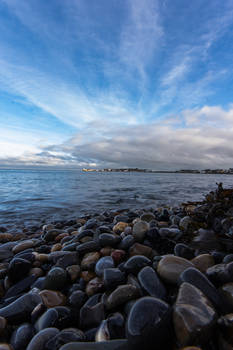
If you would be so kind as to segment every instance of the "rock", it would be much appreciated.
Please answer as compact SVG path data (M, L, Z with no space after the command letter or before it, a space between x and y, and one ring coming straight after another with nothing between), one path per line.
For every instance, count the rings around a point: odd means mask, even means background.
M0 335L1 337L4 333L6 329L7 324L7 320L3 317L0 316Z
M217 290L214 286L208 279L205 275L195 268L190 268L186 269L180 276L180 283L186 282L191 284L197 288L207 297L217 310L225 312L224 311L225 307L224 307L219 294Z
M150 350L154 349L156 343L156 348L166 349L170 349L173 347L169 347L172 338L171 335L171 309L169 305L163 301L159 299L151 297L143 297L136 301L130 311L127 322L126 329L126 333L129 344L130 349L146 349Z
M89 300L84 304L80 310L80 327L83 328L90 328L99 326L99 325L104 318L105 320L105 310L104 305L102 302L98 302L93 305L92 304L91 305L92 301L90 297ZM96 295L95 294L92 298L96 297Z
M142 242L144 240L146 233L149 229L149 224L147 222L143 221L139 221L134 224L132 234L136 242Z
M56 328L46 328L42 330L35 335L30 342L27 347L26 350L43 350L45 349L45 345L48 341L50 339L57 335L59 332L60 331Z
M41 303L41 298L38 294L32 293L27 293L17 299L10 304L0 309L0 316L6 318L9 323L14 323L14 324L22 322L27 321L34 307Z
M68 307L60 306L56 306L58 307L51 308L44 312L35 323L35 327L37 331L40 331L49 327L55 327L59 329L62 328L69 326L72 321L73 315L72 316L71 311Z
M10 344L4 343L0 343L0 350L14 350Z
M115 264L117 265L123 261L125 257L126 254L124 250L116 249L115 251L114 249L111 253L111 257L113 258Z
M62 245L59 243L54 244L51 248L51 252L60 251L62 249Z
M121 339L123 340L113 340L101 342L82 342L70 343L62 346L59 350L128 350L128 345L126 339Z
M98 252L93 252L85 254L81 262L81 266L82 270L94 270L95 266L97 262L100 258L100 253Z
M232 262L233 260L233 254L229 254L225 256L222 262L226 264Z
M159 235L163 238L172 239L174 240L178 240L183 234L183 232L176 228L160 228L159 231Z
M18 282L8 289L4 297L6 299L14 296L19 295L23 292L27 291L35 281L36 280L36 276L34 275L30 276L29 276L22 280Z
M228 264L218 264L211 267L206 270L206 274L209 280L214 284L218 286L229 282L233 282L233 264L232 262Z
M37 267L33 267L35 268L31 268L29 271L29 274L30 276L33 275L37 278L38 277L42 277L44 274L44 272L41 268Z
M140 218L141 220L149 223L151 221L155 219L155 215L154 214L150 212L145 212L147 213L143 213Z
M28 323L23 323L25 324L20 325L12 334L10 342L14 350L20 350L25 349L35 334L35 330L33 326L32 325Z
M193 222L192 218L190 216L186 216L184 217L179 221L179 225L180 229L186 232L187 232L190 227L191 225L192 227Z
M114 262L112 257L108 256L104 257L101 257L103 258L99 259L97 263L96 262L95 271L96 275L100 277L103 276L104 270L104 269L109 268L113 268L114 266Z
M129 222L129 217L126 215L116 215L114 218L113 223L115 224L120 222L127 223Z
M99 235L99 242L102 248L103 247L107 246L114 247L119 243L120 239L120 237L109 233L103 233Z
M91 279L88 283L85 290L87 295L90 296L99 292L102 291L104 284L102 279L98 277Z
M224 300L227 304L228 313L229 312L233 312L233 284L232 282L230 283L224 284L219 290L224 299Z
M49 308L57 306L61 306L66 304L66 299L65 295L58 291L50 290L44 290L39 293L45 306Z
M15 255L16 254L29 248L32 248L34 245L34 241L32 240L25 240L19 243L15 246L13 247L12 251Z
M145 256L149 258L151 258L152 254L152 248L149 247L141 244L139 243L134 243L129 249L129 256L141 255Z
M216 264L215 263L213 256L209 254L202 254L197 256L193 259L191 261L197 269L201 271L203 273L205 273L208 268Z
M76 247L76 251L81 255L83 255L87 253L93 252L93 251L95 252L100 250L100 246L98 242L94 241L88 241L90 242L83 243L79 245Z
M51 229L44 233L43 238L46 242L54 241L56 237L57 236L61 233L63 233L59 230L55 229Z
M153 297L155 297L161 299L166 300L167 295L166 290L164 286L155 272L152 267L146 266L138 273L138 279L140 283L141 286L146 293Z
M139 255L131 257L127 260L123 267L125 272L130 273L137 274L142 268L146 266L151 265L151 261L146 257L144 256Z
M194 251L185 244L181 243L177 243L174 248L174 253L175 255L186 259L189 260L194 258Z
M175 305L174 309L173 318L174 327L176 335L178 341L181 346L189 345L193 345L208 344L209 340L213 335L214 327L216 323L217 319L217 314L215 310L210 302L202 292L197 288L189 283L183 283L180 288Z
M1 249L0 252L0 260L8 259L13 257L13 255L12 251L11 251L7 249L5 250Z
M127 284L125 285L121 285L114 290L108 297L107 300L106 305L108 309L113 309L120 305L121 305L127 302L128 301L136 298L139 297L139 292L137 288L133 285Z
M129 236L124 237L118 246L119 249L127 250L128 248L134 244L135 240L133 236L131 235L127 235Z
M67 278L67 274L65 270L63 268L59 267L53 267L48 273L46 276L44 284L44 289L55 290L60 290L64 288L66 284Z
M193 265L192 263L185 259L180 257L169 255L167 255L162 258L159 262L157 267L157 271L160 277L166 282L172 284L177 284L181 273L189 267L192 267Z
M80 290L75 290L77 291L73 291L71 295L69 296L68 301L70 305L76 307L74 308L80 309L86 301L87 297L85 293L84 292Z
M73 265L77 265L78 263L78 256L77 252L68 252L68 253L61 257L60 257L56 263L56 266L64 269L68 267L69 266ZM75 247L76 249L76 244Z
M128 225L127 223L123 222L118 222L115 226L114 224L113 231L114 232L119 233L123 232Z
M28 261L24 259L20 258L15 258L11 260L11 261L8 268L8 276L10 280L10 281L14 283L19 281L25 277L28 273L31 267L31 263Z
M222 336L221 343L223 343L225 339L226 340L228 341L229 347L224 347L223 344L219 345L219 348L224 350L227 349L231 350L233 346L233 313L231 313L220 317L218 320L218 327L220 331Z
M120 270L117 268L108 268L104 270L103 279L105 288L108 289L114 288L121 284L124 284L125 282L125 273Z
M125 338L125 327L124 317L118 312L116 312L108 317L108 318L102 321L95 335L95 338L96 342L100 342L112 339L121 339Z
M81 274L81 278L86 282L88 282L97 276L96 275L94 272L90 271L82 271Z
M72 342L78 342L83 341L85 340L85 336L83 332L82 331L75 328L66 328L68 329L64 329L56 335L46 343L46 349L49 350L59 350L62 345Z

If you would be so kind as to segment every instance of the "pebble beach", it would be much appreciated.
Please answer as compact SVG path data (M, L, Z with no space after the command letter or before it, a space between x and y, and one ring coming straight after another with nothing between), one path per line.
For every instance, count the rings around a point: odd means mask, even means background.
M186 203L179 207L160 207L150 211L141 209L108 210L98 213L81 216L71 220L53 221L37 227L26 227L17 233L0 226L0 350L129 350L133 349L210 350L233 350L233 190L224 188L219 183L216 190L209 193L203 201Z

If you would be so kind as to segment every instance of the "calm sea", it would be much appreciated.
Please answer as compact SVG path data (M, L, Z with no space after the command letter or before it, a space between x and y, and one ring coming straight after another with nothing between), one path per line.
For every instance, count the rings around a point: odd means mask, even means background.
M163 204L172 205L177 205L185 201L193 201L202 200L204 195L211 190L215 190L216 187L215 182L222 182L227 187L233 187L233 175L177 174L124 173L84 173L80 171L52 171L10 170L0 170L0 225L14 226L19 227L24 224L28 225L32 225L44 222L74 218L86 213L100 212L107 209L140 208L155 208Z

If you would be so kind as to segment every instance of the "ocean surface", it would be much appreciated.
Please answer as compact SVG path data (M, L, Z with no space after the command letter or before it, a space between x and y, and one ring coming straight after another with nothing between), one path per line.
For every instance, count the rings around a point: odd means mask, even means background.
M223 182L224 187L233 187L233 175L181 174L124 173L86 173L79 171L64 171L0 170L0 226L19 227L26 225L37 225L43 222L50 222L55 220L72 219L88 213L98 213L107 209L142 208L149 209L164 205L178 205L183 202L202 200L209 191L216 189L216 182Z

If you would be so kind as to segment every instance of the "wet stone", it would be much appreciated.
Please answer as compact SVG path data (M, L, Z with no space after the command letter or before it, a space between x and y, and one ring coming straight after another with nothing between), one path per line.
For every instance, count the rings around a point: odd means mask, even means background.
M224 306L222 302L219 294L217 290L214 286L208 279L205 275L195 268L187 268L180 276L180 283L186 282L191 284L197 288L207 297L217 310L222 311L224 311Z
M164 286L160 280L157 274L154 270L154 269L148 266L142 269L138 274L138 279L140 283L141 286L146 293L153 297L155 297L161 299L166 300L167 295L166 290Z
M109 268L113 268L114 266L114 262L112 258L112 257L107 256L105 257L101 257L103 258L99 259L97 263L96 262L95 271L96 275L100 277L103 276L104 270L104 269Z
M198 345L208 343L209 339L213 336L214 327L216 323L217 319L217 314L215 310L210 302L206 297L199 289L192 285L188 283L183 283L180 288L175 306L173 315L173 319L176 336L180 345L182 346L189 345Z
M174 250L174 254L177 256L184 258L188 260L190 260L194 258L194 251L185 244L181 243L179 243L175 245Z
M10 262L8 270L8 276L11 282L12 281L13 283L17 282L23 278L27 275L31 267L31 263L27 260L20 258L15 258Z
M119 250L120 249L126 250L134 244L135 240L133 236L129 235L125 237L124 237L118 246Z
M5 299L8 298L21 294L23 292L27 291L35 281L36 280L36 276L34 275L32 275L25 278L18 282L8 289L5 295L4 296Z
M160 260L158 265L157 267L157 271L160 277L166 282L172 284L177 284L181 273L188 268L193 266L193 264L187 260L183 258L175 256L169 255L167 255Z
M108 268L104 270L103 278L104 284L104 286L108 289L110 289L115 287L121 284L124 284L125 282L125 273L120 270L117 268Z
M3 317L0 316L0 335L1 337L4 333L7 325L7 320Z
M96 277L96 274L92 271L82 271L81 273L81 277L85 282L89 282L91 280Z
M73 265L77 265L78 261L78 257L77 252L69 252L69 253L58 259L57 263L56 261L56 266L60 267L64 269L68 267L69 266Z
M191 260L191 261L197 269L204 273L205 273L208 268L213 266L215 263L213 256L209 254L202 254Z
M32 325L28 323L23 323L25 324L20 325L12 334L10 342L14 350L20 350L25 349L35 334L35 330L33 326Z
M153 213L149 212L145 213L143 213L140 218L141 220L149 223L151 221L155 219L155 215Z
M232 262L228 264L218 264L208 268L206 271L206 274L208 278L211 282L217 286L219 286L225 283L232 282L233 282L233 264Z
M92 296L92 295L97 293L103 290L103 288L104 284L102 279L98 277L96 277L89 281L86 287L86 293L88 296Z
M81 270L79 265L71 265L66 268L67 273L69 277L72 282L77 281L75 280L79 277L80 273Z
M115 251L114 249L111 253L111 257L113 258L115 264L117 265L123 261L125 257L126 254L124 250L116 249Z
M227 308L229 312L233 312L233 283L228 283L221 286L221 288L219 290L224 299L224 300L227 304Z
M64 288L67 280L67 274L65 270L63 268L59 267L53 267L48 273L45 279L44 284L44 289L55 290L60 290Z
M19 243L15 246L13 247L12 251L15 255L16 254L29 248L32 248L34 245L34 241L32 240L26 240L24 241L23 241Z
M225 256L222 262L227 264L228 263L232 262L233 260L233 254L229 254Z
M152 256L152 248L149 247L139 243L134 243L129 249L129 256L141 255L145 256L149 258Z
M79 245L76 247L76 251L81 255L83 255L87 253L92 252L98 251L100 250L100 246L98 242L94 241L88 241L90 242L83 243Z
M58 291L48 290L44 290L39 293L45 306L49 308L57 306L61 306L66 304L66 299L65 295Z
M4 343L0 343L0 350L14 350L10 344Z
M128 272L126 273L131 273L136 274L144 267L150 265L151 265L151 261L147 257L140 255L136 255L138 256L134 256L128 259L124 265L124 271Z
M102 248L103 247L107 246L114 247L120 242L120 237L109 233L103 233L99 235L99 242Z
M99 302L92 306L93 305L88 305L88 301L87 301L80 310L80 326L82 329L95 327L99 326L99 325L104 318L105 320L105 311L104 304L101 302Z
M47 242L54 241L54 240L56 237L57 236L61 233L63 233L59 230L55 229L50 229L52 230L48 230L43 236L43 239Z
M135 303L131 309L128 317L126 329L127 338L129 343L130 349L146 349L153 350L156 343L156 348L166 349L170 349L172 347L169 347L172 338L171 335L171 309L169 305L163 301L159 299L151 297L143 297L135 302Z
M146 233L149 229L149 224L147 222L143 221L139 221L134 224L132 234L136 242L142 242L144 240Z
M98 252L93 252L85 254L81 262L81 266L82 270L94 270L95 266L97 262L100 258L100 253Z
M26 349L27 350L44 350L45 348L45 346L48 341L59 333L59 330L56 328L46 328L37 333L32 339L28 345Z
M126 340L125 339L121 339L119 340L113 340L101 342L75 342L67 344L62 346L59 350L128 350L128 344Z
M160 228L159 230L159 234L162 238L166 238L170 239L177 240L183 235L183 232L176 228Z
M108 297L107 300L106 305L108 309L113 309L120 305L121 305L127 302L128 301L139 297L139 293L138 288L133 285L128 284L124 285L121 285L114 290Z
M70 305L79 309L83 306L86 301L87 297L85 293L83 291L79 290L75 291L74 290L70 296L69 295L68 301Z
M85 336L83 332L82 331L75 328L66 328L68 329L63 329L61 332L51 339L46 343L46 350L59 350L62 345L72 342L78 342L83 341L85 340Z
M119 233L123 232L128 225L127 223L123 222L118 222L115 226L114 224L113 231L114 232Z
M40 302L41 304L41 297L38 295L34 293L28 293L20 297L10 304L0 309L0 316L6 318L9 323L18 323L26 321L30 316L31 313L35 306L37 306Z

